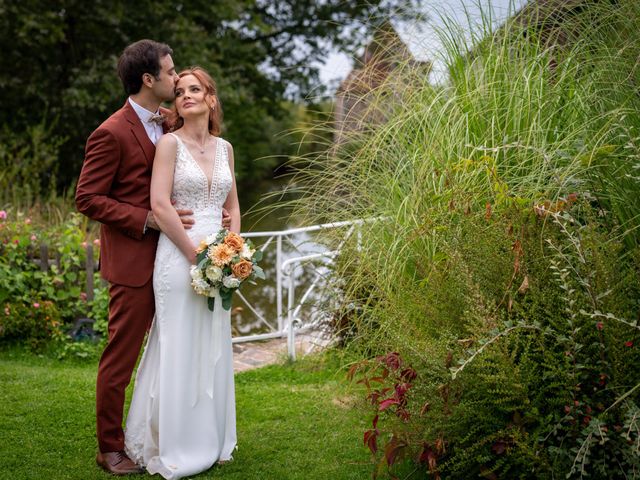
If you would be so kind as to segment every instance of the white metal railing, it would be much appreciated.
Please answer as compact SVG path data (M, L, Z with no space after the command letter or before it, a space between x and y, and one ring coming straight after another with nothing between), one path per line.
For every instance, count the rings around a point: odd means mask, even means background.
M242 237L254 239L266 239L260 248L264 252L275 240L276 256L275 266L276 300L276 322L267 320L238 290L236 294L261 323L270 330L265 333L236 336L232 339L233 343L246 342L287 337L288 352L290 359L295 360L295 330L302 331L313 327L312 323L305 326L299 316L304 304L326 275L327 268L333 261L346 241L356 231L358 243L361 241L360 226L368 220L354 220L322 224L279 231L252 232L242 233ZM294 236L323 230L343 228L346 230L341 241L336 249L308 252L301 251L301 243L296 243ZM324 260L324 269L314 268L315 277L296 302L296 269L312 264L318 260ZM285 259L283 248L286 241L293 249L293 253L299 254ZM286 283L287 289L287 300L286 317L283 301L283 291ZM315 249L322 248L321 244L314 242Z

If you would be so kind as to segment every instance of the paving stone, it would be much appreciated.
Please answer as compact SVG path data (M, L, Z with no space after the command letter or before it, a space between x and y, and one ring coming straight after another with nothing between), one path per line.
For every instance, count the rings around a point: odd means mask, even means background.
M234 371L239 372L263 366L280 362L285 360L287 356L287 338L255 342L239 343L233 344L234 360ZM323 349L330 344L330 338L319 332L313 332L296 335L296 355L303 355Z

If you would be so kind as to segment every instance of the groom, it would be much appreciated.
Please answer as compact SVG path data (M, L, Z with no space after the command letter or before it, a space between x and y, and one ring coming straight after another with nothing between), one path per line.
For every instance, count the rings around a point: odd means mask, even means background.
M102 224L100 266L102 276L109 282L109 339L99 363L96 392L97 434L99 449L96 459L99 466L113 474L122 475L143 472L124 452L124 435L122 427L125 391L128 385L146 333L151 325L155 310L152 280L155 254L159 233L150 205L150 183L156 142L168 129L163 117L168 113L160 104L174 99L174 86L177 76L171 55L172 51L168 45L149 40L142 40L127 46L118 61L118 74L129 97L124 106L113 114L90 135L86 145L85 159L76 190L76 205L80 212ZM177 210L185 229L191 228L190 210ZM228 228L231 220L223 210L223 226Z

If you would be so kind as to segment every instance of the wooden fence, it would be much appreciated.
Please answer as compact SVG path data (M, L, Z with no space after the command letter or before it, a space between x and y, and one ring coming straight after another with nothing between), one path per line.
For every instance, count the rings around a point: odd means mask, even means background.
M94 296L94 273L98 268L98 263L93 258L93 246L91 243L87 243L85 251L86 253L85 257L84 268L86 275L85 290L87 301L93 300ZM45 244L40 244L40 258L32 260L38 264L43 272L48 272L52 265L56 265L58 269L60 269L61 259L60 253L56 251L55 258L50 258L49 246Z

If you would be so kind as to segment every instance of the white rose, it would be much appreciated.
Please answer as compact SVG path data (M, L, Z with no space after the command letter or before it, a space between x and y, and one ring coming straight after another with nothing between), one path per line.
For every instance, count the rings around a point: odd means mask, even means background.
M192 285L196 293L200 295L207 295L209 291L209 286L205 280L201 279L197 280L195 278L192 282Z
M240 285L240 280L236 278L231 275L229 275L223 278L223 285L228 288L238 288Z
M191 284L197 294L202 295L206 295L209 287L205 279L203 278L202 273L198 267L194 265L190 269L190 274L192 278Z
M206 273L206 277L212 282L217 282L221 280L223 276L223 270L218 267L214 265L209 265L211 266L208 266L205 273Z
M241 259L242 258L246 260L251 260L252 256L256 249L252 249L245 243L242 248L240 252Z
M192 279L195 280L199 280L203 278L200 270L196 265L192 265L190 268L190 274Z

